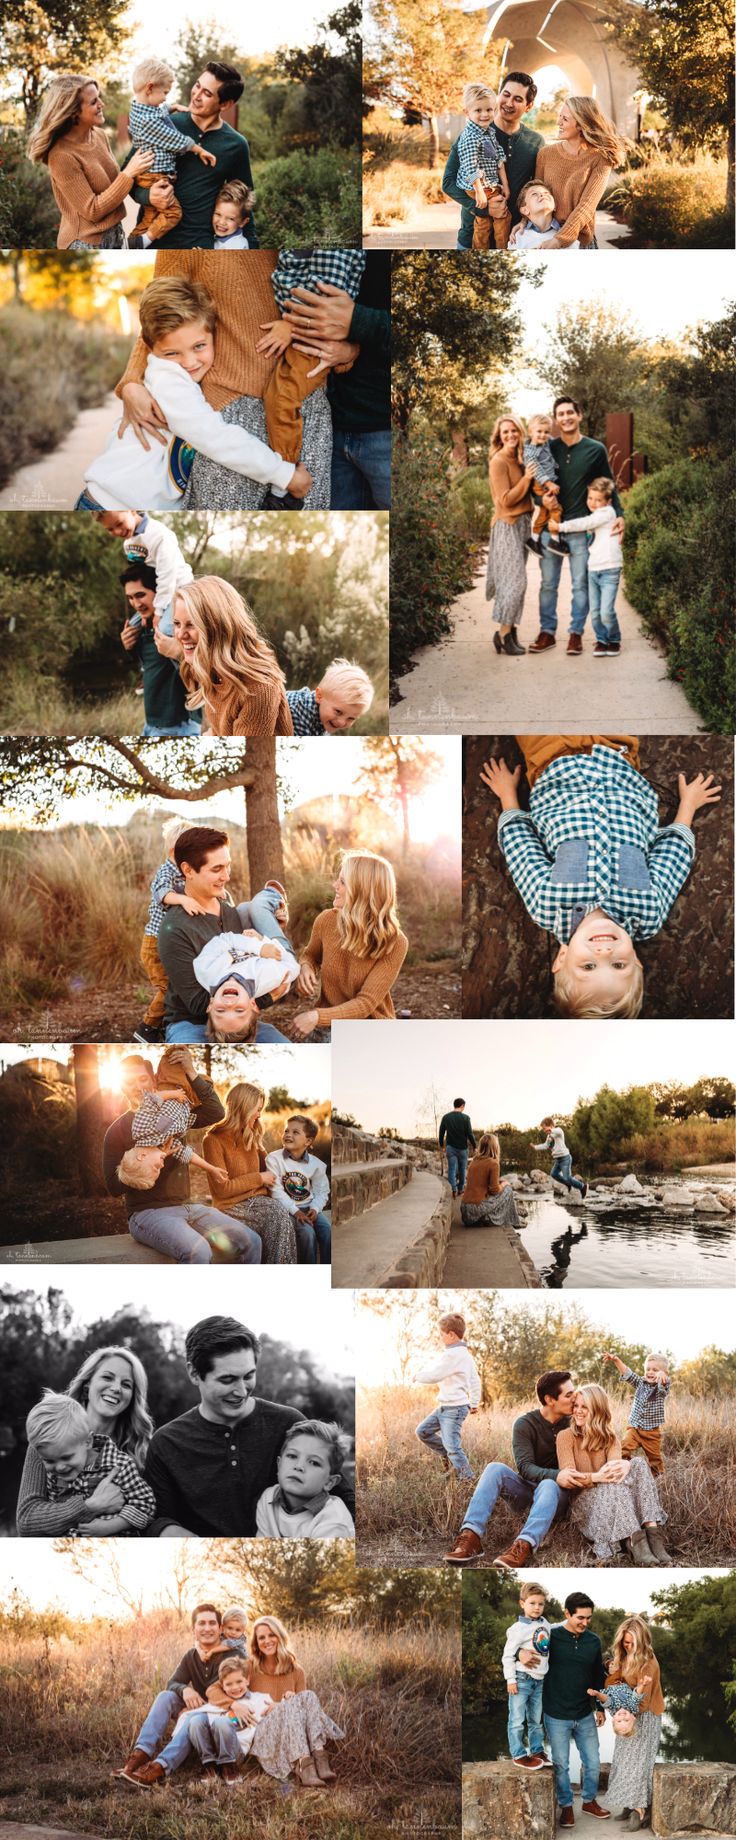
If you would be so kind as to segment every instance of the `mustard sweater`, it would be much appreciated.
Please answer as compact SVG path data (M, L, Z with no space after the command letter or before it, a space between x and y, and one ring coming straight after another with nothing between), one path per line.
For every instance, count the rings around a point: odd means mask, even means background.
M362 959L345 950L340 940L338 929L338 915L335 910L327 910L316 918L302 961L310 964L321 976L321 1005L317 1011L320 1028L340 1019L395 1018L395 1012L391 992L408 950L408 941L401 932L383 957L378 960Z

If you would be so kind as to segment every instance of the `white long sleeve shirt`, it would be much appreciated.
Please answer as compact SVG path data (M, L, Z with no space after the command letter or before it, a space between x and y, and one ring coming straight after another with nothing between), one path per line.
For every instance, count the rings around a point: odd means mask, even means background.
M481 1396L480 1379L472 1356L464 1343L457 1343L447 1348L435 1363L414 1375L415 1384L439 1384L438 1406L468 1405L473 1408L478 1406Z
M502 1667L506 1682L515 1682L517 1671L540 1680L548 1672L549 1662L548 1647L550 1628L548 1621L543 1617L532 1619L521 1615L506 1633L506 1641L502 1656ZM529 1648L540 1654L538 1664L532 1668L518 1661L518 1651L523 1648ZM540 1652L538 1642L540 1635L547 1638L547 1652Z
M130 426L119 439L116 426L103 453L90 463L85 475L88 492L103 509L116 510L138 506L151 511L174 509L179 505L191 471L192 453L201 453L239 475L286 490L294 472L294 462L287 461L245 430L227 422L207 403L201 388L177 362L149 355L143 382L162 410L171 434L165 446L154 440L146 453Z
M280 1203L292 1215L303 1209L313 1209L318 1213L324 1211L329 1200L330 1186L326 1168L322 1160L307 1151L301 1160L289 1156L282 1150L273 1150L266 1155L266 1168L278 1178L271 1192L271 1199Z
M552 1126L544 1143L538 1144L533 1144L531 1148L539 1151L551 1149L555 1159L568 1155L569 1151L562 1128L558 1126Z
M145 515L131 538L125 538L123 547L130 560L142 560L155 570L156 586L154 597L154 610L161 614L171 605L178 590L193 581L192 568L185 562L177 538L172 529L158 520Z
M588 570L595 571L610 569L622 569L623 559L620 537L612 535L612 526L617 519L617 514L612 504L590 512L587 516L561 521L559 528L563 534L594 531L594 538L588 554Z
M283 1500L279 1484L267 1488L259 1498L256 1509L256 1530L259 1537L296 1539L305 1538L333 1539L338 1538L354 1538L355 1530L353 1520L346 1506L339 1497L330 1495L322 1507L315 1513L308 1509L289 1510Z

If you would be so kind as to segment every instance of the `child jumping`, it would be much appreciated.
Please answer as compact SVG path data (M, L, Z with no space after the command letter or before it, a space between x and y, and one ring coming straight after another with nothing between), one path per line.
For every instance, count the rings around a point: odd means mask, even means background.
M26 1420L26 1434L29 1446L40 1457L46 1472L48 1497L52 1502L78 1498L81 1509L106 1476L113 1480L122 1493L124 1503L115 1514L102 1513L91 1518L80 1515L80 1522L66 1530L72 1534L138 1534L144 1532L155 1516L156 1504L152 1489L144 1480L131 1456L122 1450L106 1434L92 1431L85 1409L78 1399L45 1389L42 1399L31 1409Z
M255 204L255 191L243 181L231 180L224 183L215 200L212 221L215 249L248 249L250 245L246 234Z
M463 1425L468 1414L476 1412L481 1398L480 1380L474 1361L465 1343L465 1319L458 1313L451 1313L439 1319L439 1333L445 1352L437 1361L414 1375L414 1383L420 1385L439 1384L438 1405L416 1428L416 1437L439 1457L445 1470L454 1469L463 1480L474 1481L474 1474L461 1442Z
M323 1539L354 1538L355 1531L353 1519L343 1501L331 1492L343 1479L343 1464L349 1455L349 1441L337 1424L304 1419L293 1424L286 1432L277 1461L277 1483L266 1488L259 1498L256 1509L256 1530L260 1537L286 1539L319 1538Z
M298 462L301 451L303 429L301 407L307 396L326 382L331 366L297 349L294 341L300 337L285 312L290 296L296 287L319 293L319 283L332 284L357 299L367 259L362 251L339 249L281 250L271 278L274 295L282 317L265 325L265 337L257 343L256 350L278 360L263 393L266 428L269 442L274 442L287 461ZM262 503L265 509L302 509L302 497L289 490L283 498L270 491Z
M535 502L535 513L526 547L539 555L543 554L542 534L546 528L548 535L548 547L556 554L569 553L569 546L560 536L561 508L558 501L554 509L542 503L545 495L553 495L559 502L558 468L549 444L553 426L552 419L545 415L532 415L528 423L528 436L523 445L523 461L525 470L533 472L532 496Z
M643 1452L653 1475L658 1476L664 1473L664 1462L661 1448L666 1402L670 1387L668 1358L663 1354L651 1353L647 1355L642 1376L638 1374L612 1352L606 1352L603 1359L615 1365L621 1377L634 1388L634 1395L626 1431L622 1440L622 1457L629 1459L639 1450Z
M524 735L515 737L525 761L531 792L529 812L520 809L518 795L521 767L511 770L502 758L485 763L480 778L500 802L498 841L513 881L532 919L560 942L552 967L556 1007L565 1016L617 1018L637 1016L642 1008L644 975L633 940L650 938L660 930L691 869L696 849L692 823L696 811L721 799L712 775L697 774L691 783L679 774L679 802L674 821L660 829L656 793L639 771L639 740L632 736L554 736Z
M462 101L468 123L458 139L458 185L472 197L478 209L473 226L472 250L488 250L491 242L491 224L496 249L507 248L511 226L511 216L507 207L503 215L491 217L488 208L489 202L500 197L508 201L509 187L506 170L506 156L492 126L497 98L488 86L473 81L464 88Z
M346 733L370 707L374 693L373 686L365 671L358 665L344 658L338 658L327 667L318 685L313 689L306 687L286 693L295 736L301 736Z
M623 560L620 537L613 530L617 515L612 503L615 487L611 478L601 477L592 481L587 490L588 516L565 520L557 526L561 532L593 532L593 539L588 556L589 605L596 642L593 657L605 657L619 655L621 647L621 635L616 612L616 598L621 577Z
M544 1615L545 1595L543 1587L535 1582L523 1582L520 1589L520 1616L507 1630L501 1662L509 1696L508 1719L508 1740L512 1763L531 1770L551 1766L545 1754L542 1715L543 1679L549 1668L550 1626ZM524 1739L525 1724L527 1729L528 1749Z
M568 1149L562 1128L552 1116L541 1120L541 1128L548 1133L544 1143L534 1144L530 1147L536 1151L553 1150L553 1162L551 1172L551 1180L561 1182L569 1191L573 1188L577 1188L584 1199L587 1193L588 1184L572 1175L572 1155Z
M153 150L156 168L138 175L136 183L146 191L162 180L174 184L178 157L191 153L207 166L217 165L215 155L177 129L165 105L174 81L174 73L166 63L152 56L139 61L132 74L133 101L129 110L128 129L133 149ZM159 208L148 202L127 244L132 248L146 248L176 227L182 216L182 207L174 195L168 206Z

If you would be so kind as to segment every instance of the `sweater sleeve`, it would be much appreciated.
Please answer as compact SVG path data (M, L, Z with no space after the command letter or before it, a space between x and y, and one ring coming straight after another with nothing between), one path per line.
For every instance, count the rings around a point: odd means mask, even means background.
M524 1480L534 1485L545 1479L556 1480L559 1465L554 1467L543 1467L536 1462L532 1435L524 1415L515 1421L512 1431L512 1451L517 1470Z
M306 962L318 972L322 964L323 952L323 943L321 921L323 916L319 915L314 921L310 937L306 947L301 956L302 965Z
M568 247L577 239L582 228L594 229L596 208L602 196L612 170L602 157L593 164L579 199L555 237L555 243L559 248Z
M126 199L130 191L132 181L125 171L119 172L116 178L101 192L95 193L90 186L82 166L71 145L65 145L63 141L56 144L49 162L49 167L55 183L66 204L80 217L94 224L105 218Z
M516 1664L520 1646L524 1647L524 1640L520 1641L521 1631L518 1621L506 1631L506 1639L502 1655L502 1666L504 1678L507 1683L516 1681Z
M511 477L508 465L500 454L494 454L491 458L489 466L489 474L491 493L496 511L513 509L529 496L530 486L524 475L515 485L511 483Z
M225 1182L218 1182L214 1192L218 1201L235 1200L249 1194L256 1194L263 1191L260 1168L248 1174L243 1173L235 1177L229 1176L224 1135L215 1131L205 1138L204 1149L207 1160L223 1171L226 1177Z
M170 430L201 453L227 468L257 482L287 488L294 473L294 463L283 459L258 438L242 428L224 421L222 417L206 400L200 388L177 363L161 360L157 367L155 394L166 417Z
M569 1427L557 1433L556 1442L556 1449L559 1469L576 1468L573 1446L573 1435Z
M256 737L273 737L276 733L281 700L281 679L275 678L269 682L261 682L252 692L238 687L238 706L233 702L233 713L224 728L218 726L217 712L208 705L208 712L211 722L211 732L216 735L226 733L231 736Z
M362 1019L372 1016L380 1003L390 992L401 968L408 949L408 940L401 934L390 949L370 970L358 995L338 1005L318 1009L318 1025L322 1027L341 1019Z
M320 1158L314 1158L318 1166L312 1177L312 1205L318 1213L323 1211L329 1202L330 1192L330 1185L326 1167Z
M26 1453L16 1508L16 1528L18 1537L52 1537L67 1534L79 1520L80 1500L79 1495L73 1495L65 1500L53 1502L49 1500L45 1468L38 1453L29 1446Z

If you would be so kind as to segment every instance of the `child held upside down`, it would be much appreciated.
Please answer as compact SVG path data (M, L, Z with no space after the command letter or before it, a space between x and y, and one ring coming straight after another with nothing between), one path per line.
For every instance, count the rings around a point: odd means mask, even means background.
M285 460L299 462L303 434L301 406L307 396L325 383L330 368L325 362L296 349L295 340L301 336L285 315L263 327L266 335L256 346L257 351L276 358L276 365L263 394L263 399L268 441L276 443ZM367 259L362 251L339 249L302 250L280 250L271 281L276 302L283 316L290 296L296 288L318 292L320 283L332 284L357 299ZM302 509L302 500L289 491L282 497L269 492L263 502L266 509ZM352 368L349 364L335 367L340 371Z
M289 987L299 974L299 965L282 930L267 937L253 929L246 929L241 933L224 932L210 939L193 961L192 968L197 981L211 994L208 1009L208 1036L215 1040L250 1040L254 1038L258 1017L252 1005L282 990L286 979ZM273 882L255 900L269 900L276 922L282 914L286 918L285 892Z
M154 1186L160 1172L159 1158L148 1153L162 1150L180 1162L204 1169L218 1181L224 1180L223 1172L195 1153L185 1141L198 1100L195 1091L180 1065L164 1053L155 1074L155 1090L145 1094L132 1120L133 1146L125 1152L117 1171L120 1181L127 1187L146 1189Z
M467 85L463 93L463 107L467 117L467 124L458 141L458 184L473 198L478 210L473 226L472 250L486 250L490 247L492 223L495 248L506 249L512 217L507 209L502 216L491 218L488 208L489 200L509 197L509 187L506 172L506 157L494 131L493 120L496 103L495 94L488 86L475 82Z
M680 798L674 821L660 829L656 793L638 770L639 742L633 736L527 736L515 737L525 760L531 791L529 812L520 810L518 796L521 766L511 770L502 758L487 762L480 777L500 802L499 844L512 878L531 917L560 943L552 968L556 1006L564 1016L616 1018L638 1016L643 1002L643 969L633 942L658 933L689 873L696 852L692 821L697 810L721 799L712 775L678 776Z
M612 1726L617 1737L629 1738L633 1733L646 1687L651 1685L651 1676L644 1675L640 1679L636 1690L624 1682L615 1683L601 1691L591 1688L587 1689L588 1696L595 1698L612 1716Z

